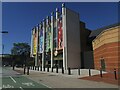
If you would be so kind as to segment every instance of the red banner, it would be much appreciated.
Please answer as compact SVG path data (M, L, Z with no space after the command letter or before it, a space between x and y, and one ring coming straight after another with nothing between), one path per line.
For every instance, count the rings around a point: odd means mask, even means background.
M62 32L63 34L62 27L62 21L63 20L59 19L58 24L58 49L64 48L63 47L63 35Z

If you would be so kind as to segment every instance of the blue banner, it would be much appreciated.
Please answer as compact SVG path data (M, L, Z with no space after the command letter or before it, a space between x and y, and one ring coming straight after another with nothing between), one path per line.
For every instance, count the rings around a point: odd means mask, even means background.
M40 33L40 53L44 52L43 51L43 30L41 28Z

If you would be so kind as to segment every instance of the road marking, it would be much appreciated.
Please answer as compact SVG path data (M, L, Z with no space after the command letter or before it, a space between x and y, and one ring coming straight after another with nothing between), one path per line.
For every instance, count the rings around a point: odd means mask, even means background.
M21 87L18 87L22 90L25 90Z
M40 82L38 82L44 86L49 87L47 88L51 88L53 87L47 86L47 85Z
M10 76L10 77L13 81L15 83L17 82Z
M30 86L36 86L31 82L25 82L27 83L22 83L23 85Z
M8 84L6 85L1 86L4 88L13 88L15 87Z

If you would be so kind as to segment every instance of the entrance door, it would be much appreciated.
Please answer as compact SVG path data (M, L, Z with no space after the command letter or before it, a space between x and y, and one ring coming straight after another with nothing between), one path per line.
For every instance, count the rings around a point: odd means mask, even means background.
M104 72L106 68L105 64L105 60L103 59L101 59L101 68Z

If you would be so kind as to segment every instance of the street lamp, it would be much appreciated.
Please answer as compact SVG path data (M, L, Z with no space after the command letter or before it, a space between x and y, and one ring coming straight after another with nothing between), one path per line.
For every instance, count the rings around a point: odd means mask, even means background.
M2 44L2 56L4 53L4 44ZM7 31L1 31L2 34L7 34L9 32Z
M8 33L8 31L1 31L1 33Z
M3 56L4 52L4 44L2 44L2 59L4 55ZM1 31L0 33L5 34L9 33L7 32L9 31Z
M3 59L4 48L4 44L2 44L2 57ZM1 31L0 33L3 34L7 34L9 32L7 31ZM0 66L2 66L2 62L1 65Z

